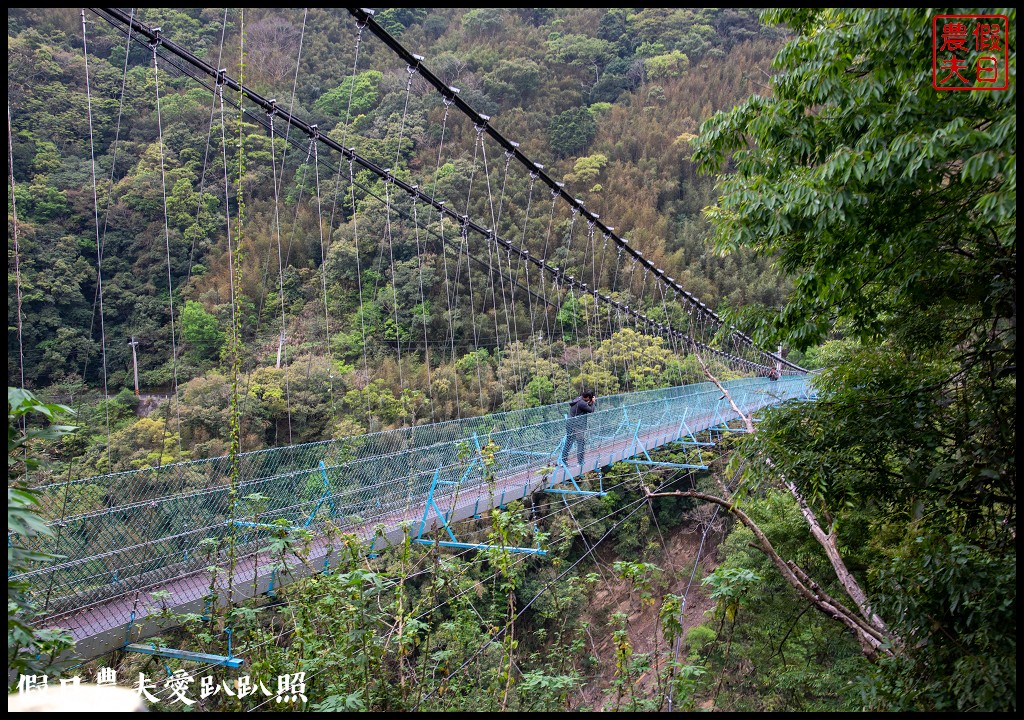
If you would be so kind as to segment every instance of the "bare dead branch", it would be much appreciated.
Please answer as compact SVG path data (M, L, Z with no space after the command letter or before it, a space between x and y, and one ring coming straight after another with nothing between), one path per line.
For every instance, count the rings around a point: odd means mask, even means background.
M741 411L726 388L722 384L710 371L703 359L699 351L694 350L694 353L705 375L723 394L733 409L743 420L748 433L754 433L754 428L753 423L750 416Z
M719 505L731 513L754 534L760 550L765 554L787 582L808 602L825 615L842 623L856 636L865 656L875 662L880 655L892 656L890 638L885 631L865 624L864 620L821 591L817 583L808 584L809 578L805 572L793 563L783 560L768 538L756 523L732 501L694 490L653 493L645 488L645 497L690 497Z

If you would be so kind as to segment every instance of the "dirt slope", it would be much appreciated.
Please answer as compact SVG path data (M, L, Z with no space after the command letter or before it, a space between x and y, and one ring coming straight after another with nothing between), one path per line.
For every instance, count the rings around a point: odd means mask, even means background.
M616 650L613 638L612 615L622 612L628 615L629 638L634 654L647 653L651 658L651 668L634 681L635 695L640 698L656 698L663 694L657 687L656 667L661 667L673 657L673 649L667 647L658 617L663 597L668 593L686 597L683 619L683 639L678 648L678 658L685 660L688 650L684 639L689 629L707 622L706 612L715 606L700 581L714 570L718 563L716 549L724 534L725 527L720 515L716 516L705 534L711 513L696 511L704 517L664 535L664 545L656 556L646 559L663 570L660 582L655 586L655 603L642 603L628 581L616 578L611 566L614 561L622 559L607 551L598 553L603 581L598 584L583 619L590 623L590 653L599 659L598 670L570 700L570 710L615 710L617 701L616 692L606 693L602 690L611 686L616 666ZM628 696L619 700L622 709L628 709ZM693 573L695 560L698 570Z

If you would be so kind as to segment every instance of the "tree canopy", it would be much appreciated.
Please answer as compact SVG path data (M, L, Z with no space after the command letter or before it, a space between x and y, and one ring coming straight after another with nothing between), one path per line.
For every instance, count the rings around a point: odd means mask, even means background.
M926 12L913 10L778 12L771 16L801 34L776 57L771 97L753 96L731 112L718 114L703 126L695 157L704 170L722 168L728 157L736 173L723 177L720 203L707 210L723 249L747 246L775 256L781 268L797 276L795 295L784 309L778 329L798 348L821 341L839 320L863 338L887 337L910 319L926 317L943 325L985 324L1014 314L1015 277L1015 84L1003 91L962 93L940 92L932 89L931 22Z
M1009 89L996 91L944 92L932 88L932 11L923 9L878 10L804 9L770 13L798 35L776 56L771 96L756 96L703 124L694 157L705 171L733 170L720 176L720 202L706 209L720 251L752 248L795 277L794 292L784 308L747 312L759 321L758 339L805 348L825 341L819 403L770 418L743 450L756 477L791 480L832 524L853 561L867 576L872 604L900 640L893 657L881 662L868 694L870 706L889 709L1007 710L1015 707L1015 349L1016 124L1014 10L978 11L1009 17Z

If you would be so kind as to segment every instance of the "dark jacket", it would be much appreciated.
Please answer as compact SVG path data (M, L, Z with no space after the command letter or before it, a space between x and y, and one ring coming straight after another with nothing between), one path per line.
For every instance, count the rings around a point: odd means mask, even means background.
M595 412L595 402L586 400L581 395L570 403L569 418L567 422L567 429L571 431L584 431L587 427L587 414Z

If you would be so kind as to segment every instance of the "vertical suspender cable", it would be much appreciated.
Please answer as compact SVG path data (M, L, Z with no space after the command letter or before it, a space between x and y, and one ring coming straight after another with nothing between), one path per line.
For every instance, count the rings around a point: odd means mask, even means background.
M279 210L279 184L277 178L277 171L273 114L270 114L270 132L272 167L274 194L274 209L275 229L279 267L279 301L281 316L281 324L276 367L280 369L282 365L282 353L285 353L284 364L284 375L286 394L288 441L289 445L293 443L290 400L289 373L286 350L286 338L287 340L283 279L283 264ZM284 170L282 157L281 175L283 179ZM284 152L288 151L286 138Z
M15 179L13 165L13 150L10 103L8 106L8 132L9 164L11 187L11 201L13 217L13 233L15 264L17 324L20 382L20 387L25 388L24 369L22 302L22 293L20 269L20 251L18 239L18 226L16 200Z
M491 189L485 144L481 141L482 153L485 181L491 215L491 234L486 240L489 267L488 276L491 293L491 302L494 315L495 339L495 361L501 356L500 350L502 346L499 340L500 333L498 311L494 286L494 246L498 233L498 226ZM502 304L505 317L507 340L505 347L512 347L512 324L509 317L509 309L503 276L500 272L501 261L499 256L497 264L498 280L501 286ZM521 380L516 372L515 358L510 358L513 374L516 374L516 385L521 384ZM506 162L506 178L508 163Z
M461 260L464 248L466 255L467 282L469 290L470 319L473 331L473 350L475 357L474 362L477 372L480 407L486 413L487 405L484 398L480 358L478 353L479 347L479 336L476 321L474 290L469 254L469 246L468 227L465 221L469 216L469 212L473 181L476 171L478 156L478 145L482 143L482 126L475 126L476 134L474 145L474 157L467 190L467 196L460 233L461 240L457 262L455 285L456 295L456 303L458 298L459 280L461 273Z
M484 182L487 193L488 206L491 218L491 234L485 241L488 253L488 264L493 268L493 238L497 236L498 231L493 198L490 185L489 168L487 161L486 146L484 142L481 128L481 138L480 142L481 156L484 174ZM500 335L496 297L494 286L493 272L489 271L488 275L492 309L494 318L495 350L496 354L500 346L499 339ZM481 304L481 312L486 313L486 292L484 292ZM505 307L506 323L508 319L507 301ZM505 301L503 285L503 303Z
M535 172L530 172L530 183L526 211L523 226L523 237L521 245L524 250L528 250L527 241L528 226L530 218L530 211L532 203L532 197L536 180L538 176ZM533 352L536 357L537 349L537 344L538 341L532 302L532 293L527 292L527 309L531 324L531 337ZM530 263L520 254L517 266L525 268L525 280L527 288L529 288L529 269ZM518 271L516 277L518 280Z
M597 339L591 321L591 314L589 310L589 300L587 304L582 306L589 344L589 349L592 363L596 366L596 359L593 346ZM584 248L584 258L580 273L581 282L586 269L586 248L594 246L594 240L595 224L593 220L588 220L587 239L587 247ZM584 298L589 298L594 300L595 310L596 308L596 299L589 293L582 293L580 301L581 306ZM592 287L595 291L597 287L595 283Z
M541 256L541 261L549 265L548 250L553 227L554 216L558 196L556 190L551 190L551 209L549 217L547 232L545 240L544 250ZM546 290L546 285L544 273L541 273L542 292L545 302L544 310L545 332L547 342L553 342L553 338L549 318L549 308L551 304L548 300ZM552 284L554 292L554 280Z
M427 323L429 313L423 286L423 254L420 243L420 231L417 204L417 196L413 195L412 200L412 212L416 245L421 317L423 322L424 340L424 363L426 371L428 394L431 410L431 422L436 422L431 375L431 362Z
M508 333L515 333L514 347L516 356L512 359L517 375L517 381L520 386L519 390L523 390L522 345L520 338L518 318L516 312L516 306L515 293L517 285L511 263L511 249L506 246L506 259L508 267L509 299L510 311L506 307L506 324L509 324L509 315L511 315L511 326ZM511 161L514 156L511 152L506 151L505 155L506 159L501 190L498 203L498 212L494 224L495 235L499 234L502 211ZM500 256L498 262L500 268L501 261ZM504 283L503 285L503 299L504 297Z
M106 425L106 450L108 471L112 470L110 454L110 431L109 400L107 376L107 366L105 348L106 344L102 292L102 252L100 242L100 229L98 213L98 199L96 186L94 139L91 100L91 92L88 63L85 13L82 9L83 50L87 97L87 108L89 127L91 165L92 187L93 193L97 259L97 289L99 300L99 310L101 337L101 353L102 359L104 402Z
M202 171L200 177L200 184L197 201L196 224L200 222L210 148L214 118L217 102L217 95L213 92L211 100L211 107L210 118ZM228 9L225 7L222 29L221 38L216 67L220 69L223 53L224 42L226 34ZM188 269L186 277L186 283L190 280L193 267L196 239L194 235L190 249ZM131 26L129 26L129 38L130 36ZM126 54L126 68L127 66L127 52Z
M441 238L441 254L445 280L445 291L448 315L449 333L451 340L451 357L456 413L457 418L461 418L461 404L457 371L454 366L456 359L453 314L453 299L447 260L447 255L444 251L444 224L445 214L443 208L439 213L439 231ZM447 125L447 121L452 101L448 97L443 97L442 101L445 107L442 122L438 153L430 199L434 201L436 193Z
M322 287L325 322L325 347L328 365L329 396L331 412L331 424L333 429L335 421L335 402L333 382L334 367L330 341L329 307L327 285L327 263L330 241L329 234L325 244L322 210L319 165L318 143L314 143L314 163L316 186L317 208L317 219L321 251L321 271Z
M370 394L368 390L370 379L366 349L365 315L363 302L362 273L359 245L357 204L355 194L354 168L352 159L350 157L349 166L350 195L352 208L353 239L356 257L357 290L359 301L358 312L363 343L363 350L362 350L366 392L364 394L367 405L367 432L371 431L371 419Z
M404 406L405 396L404 373L402 366L401 343L401 327L399 321L396 272L395 267L391 218L392 205L391 194L394 188L395 175L391 174L390 181L385 181L384 186L386 202L385 221L385 232L387 237L390 262L392 292L395 320L395 333L400 392L403 411L401 415L403 427L406 421L406 415ZM397 142L393 172L398 172L401 160L401 152L411 93L411 88L416 72L416 68L407 64L407 73L406 94Z
M238 489L241 476L241 425L238 388L238 380L241 369L241 328L242 316L240 307L235 308L241 288L242 241L244 234L244 205L243 183L245 171L244 144L244 94L241 89L244 76L245 63L244 24L244 8L239 9L239 81L237 154L236 231L236 246L237 256L232 262L229 255L229 263L232 270L231 281L235 342L233 348L232 360L231 429L231 440L229 448L230 483L229 498L231 522L230 526L227 600L229 607L234 607L234 574L237 560L236 551L237 526L234 521L238 506ZM224 202L227 208L229 199L226 193Z
M125 50L125 60L123 68L121 90L112 156L110 179L106 205L104 215L103 228L100 234L98 255L101 259L103 251L107 222L113 191L122 116L132 33L132 27L129 25ZM100 301L101 282L98 282L94 293L93 310L90 320L89 338L93 337L97 312ZM88 352L84 358L81 376L83 379L87 378L90 359ZM73 463L68 463L68 476L70 480L72 472ZM78 403L79 409L84 399L84 394ZM98 260L97 267L99 268L102 263ZM130 17L134 18L134 8ZM108 452L109 450L109 430L108 432ZM110 462L108 453L108 472Z
M236 274L235 266L236 262L232 239L232 220L230 210L230 197L229 172L227 162L226 120L223 94L224 84L218 83L216 87L220 106L222 157L224 177L224 191L225 225L228 250L229 288L231 308L231 332L233 353L237 355L237 348L240 342L239 330L240 322L237 309L239 305L236 296L235 278Z
M370 381L366 344L365 316L363 302L362 277L358 230L358 207L356 202L353 159L350 155L348 164L349 170L349 197L351 204L353 235L353 240L356 257L358 307L362 344L362 353L365 383L368 388ZM357 23L358 29L354 49L353 68L351 76L349 97L347 102L342 139L342 146L346 143L351 120L351 110L363 31L366 23ZM371 417L370 396L369 392L364 392L367 405L367 431L370 431ZM338 185L335 193L340 186L341 171L342 167L339 162Z
M350 84L350 92L344 122L344 129L341 143L344 147L347 140L348 130L355 76L357 66L362 34L365 24L359 24L358 29L354 52L354 64L352 76L352 80ZM329 234L332 232L333 228L334 215L338 205L338 200L341 184L342 170L343 166L339 161L338 168L338 173L336 181L334 201L332 205L331 217L328 228Z
M580 302L577 298L574 289L574 284L570 281L563 303L571 309L573 328L573 334L577 348L581 347L578 324L578 314L580 306ZM565 248L566 252L565 259L565 264L569 265L571 261L571 253L575 227L576 222L579 211L574 205L571 209L571 215L570 226L567 233L566 243ZM582 371L582 362L578 367ZM574 280L574 276L570 276Z
M158 41L151 45L154 69L155 92L158 126L160 163L164 217L165 244L166 254L172 352L172 366L177 424L177 441L180 458L182 452L181 435L180 400L178 394L178 386L176 360L176 338L174 318L173 289L169 234L166 189L166 177L164 165L163 138L159 86L159 78L157 56Z
M391 221L391 196L392 182L384 181L385 201L385 224L384 233L387 240L390 267L392 299L394 314L396 347L400 394L403 401L405 394L404 375L402 367L401 340L401 327L399 321L397 288ZM405 413L401 412L401 420L403 427L406 421ZM383 245L380 251L383 258Z
M297 87L297 79L300 67L301 55L308 8L304 8L304 11L299 43L297 48L296 69L293 81L293 86L289 106L289 114L293 112ZM291 125L289 122L286 128L285 139L285 143L282 155L282 169L280 178L275 179L275 189L278 193L283 186L284 170L288 148Z
M459 378L457 369L455 365L456 357L455 339L453 315L453 290L451 286L447 260L447 255L444 251L445 242L444 235L444 225L445 217L443 209L439 214L439 231L441 238L441 252L445 277L445 293L448 313L449 329L453 383L455 394L456 418L461 418L461 401L459 395Z

